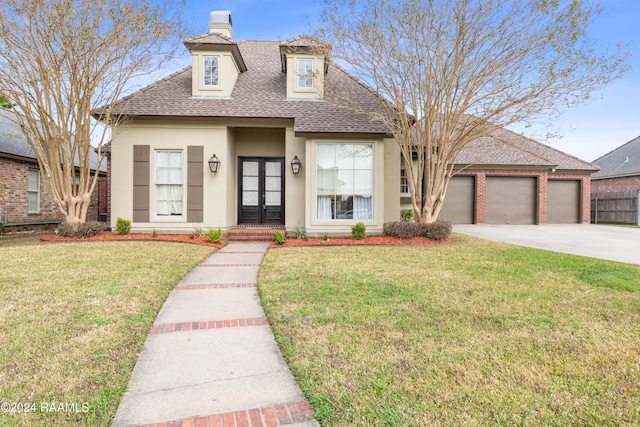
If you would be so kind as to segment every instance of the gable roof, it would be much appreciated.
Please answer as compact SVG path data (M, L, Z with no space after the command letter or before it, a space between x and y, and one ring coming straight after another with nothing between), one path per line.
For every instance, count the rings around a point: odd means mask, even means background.
M215 46L216 50L223 51L230 51L241 72L247 71L247 68L241 53L240 52L237 43L231 38L219 33L210 33L187 39L184 42L185 47L191 51L210 50L211 46Z
M593 175L591 179L598 179L638 175L640 175L640 136L607 153L592 162L600 167L600 171Z
M592 164L544 144L504 128L497 127L486 137L482 137L475 140L462 150L456 163L460 165L489 165L500 166L504 165L527 166L533 166L566 171L598 171L597 167Z
M14 112L0 108L0 156L18 158L29 161L37 162L36 157L31 147L27 141L20 127L16 122L14 118ZM91 159L90 166L92 170L96 170L97 159L97 155L92 149L90 152ZM107 172L106 162L102 162L100 169L101 172ZM80 164L76 159L75 165L77 168Z
M286 74L282 72L282 66L280 58L280 41L242 41L237 44L240 54L244 58L247 70L239 75L231 95L230 99L199 97L192 97L192 76L191 67L185 68L160 81L138 91L117 102L114 111L128 116L147 117L213 117L236 118L277 118L294 120L294 129L298 135L367 134L381 136L389 134L386 128L382 123L371 121L368 116L344 107L338 107L325 101L286 99ZM331 66L326 76L327 82L332 81L339 84L361 103L376 106L378 101L375 95L342 69ZM100 110L95 110L94 115L99 116Z

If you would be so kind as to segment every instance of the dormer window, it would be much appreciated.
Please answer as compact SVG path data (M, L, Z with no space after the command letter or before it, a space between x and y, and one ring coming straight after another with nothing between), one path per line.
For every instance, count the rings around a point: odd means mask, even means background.
M313 89L313 64L314 60L311 58L302 58L298 59L297 82L297 87L300 89Z
M204 86L219 86L219 56L203 56L203 63L204 71L203 69Z

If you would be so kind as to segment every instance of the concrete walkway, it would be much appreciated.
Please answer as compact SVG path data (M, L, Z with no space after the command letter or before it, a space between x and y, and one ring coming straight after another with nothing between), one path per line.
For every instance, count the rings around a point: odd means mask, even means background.
M583 224L514 225L501 225L476 224L472 225L454 225L453 231L481 238L524 246L589 257L634 264L640 264L640 228L619 227L603 225Z
M268 247L267 243L231 243L198 266L181 281L169 296L150 331L112 425L116 427L131 426L195 427L234 426L318 426L312 411L294 380L287 365L282 357L262 308L256 286L259 266Z

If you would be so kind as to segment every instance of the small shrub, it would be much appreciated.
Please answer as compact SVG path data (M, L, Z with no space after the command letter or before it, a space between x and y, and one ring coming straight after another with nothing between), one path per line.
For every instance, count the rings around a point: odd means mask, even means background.
M324 233L322 237L322 240L325 241L325 242L329 240L329 236L328 233Z
M206 233L203 228L199 227L195 227L193 233L194 237L205 237L206 235Z
M194 238L195 240L195 232L191 232L189 235L189 238L193 240Z
M307 240L308 238L306 232L298 227L296 227L294 231L294 233L297 239Z
M442 221L436 221L433 223L427 224L423 224L423 236L431 240L442 240L450 237L452 229L452 225L450 222Z
M359 222L353 226L352 229L352 237L356 240L361 240L365 238L366 234L366 227L363 222Z
M450 237L452 227L451 223L443 221L437 221L433 223L427 224L411 222L397 221L383 224L383 234L404 239L409 239L419 237L424 237L433 240L441 240Z
M401 221L406 222L412 222L414 213L414 210L412 209L402 209L400 213Z
M388 222L383 225L383 234L386 235L403 239L410 239L420 237L423 235L423 229L422 224L413 222L396 221L392 222Z
M130 233L131 225L131 220L127 220L122 218L117 218L116 223L116 231L115 229L116 234L125 235L129 234Z
M154 238L158 236L158 233L156 229L154 228L152 231L152 237L154 237Z
M286 241L286 237L284 233L280 230L274 230L274 239L277 244L281 245L285 243Z
M100 222L94 221L91 221L83 223L75 224L70 224L66 222L61 223L56 230L56 232L59 236L66 237L75 237L79 238L84 237L90 237L98 235L104 228L104 224Z
M221 228L216 228L218 229L210 229L206 232L206 236L209 241L213 243L221 243L223 234Z

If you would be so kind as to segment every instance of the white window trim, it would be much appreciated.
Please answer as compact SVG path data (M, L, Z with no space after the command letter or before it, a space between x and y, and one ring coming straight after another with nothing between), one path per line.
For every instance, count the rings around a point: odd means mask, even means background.
M408 175L406 167L404 162L401 158L400 175L400 195L403 197L408 197L412 194L410 192L410 188L408 180ZM403 171L404 173L404 180L406 180L406 190L408 191L403 191L403 186L404 188L405 184L403 181Z
M313 75L314 71L315 59L310 57L303 57L301 58L296 58L296 89L299 91L313 91L315 88L315 80ZM311 82L311 86L300 86L300 80L302 76L300 73L300 65L302 61L311 61L311 76L312 74Z
M377 158L377 148L378 144L374 141L315 141L313 145L313 181L311 189L312 193L311 220L312 225L319 226L337 226L352 225L361 222L368 225L372 225L377 223L376 215L378 199L378 195L376 194L377 182L376 170L379 166ZM318 183L317 168L317 149L319 145L344 145L370 145L372 149L372 156L373 154L372 164L373 180L372 184L371 219L319 219L317 213L318 200L317 187Z
M187 179L186 170L186 161L185 150L181 149L159 148L154 149L152 158L153 164L150 173L152 174L151 195L151 201L153 212L153 216L152 218L154 222L165 222L169 223L174 222L186 222L187 191L186 180ZM182 215L158 215L157 208L157 152L178 152L182 154L182 167Z
M40 213L40 188L41 184L40 173L39 169L28 169L27 192L28 195L27 200L27 213ZM37 179L37 189L32 191L29 187L29 175L32 173L36 173ZM36 210L29 209L29 194L36 194Z
M218 55L202 55L202 65L201 69L202 73L202 86L205 88L220 88L221 72L220 66L221 64L221 57ZM206 63L207 58L217 58L217 71L218 71L216 84L207 84L205 80L205 75L206 75L205 71Z

